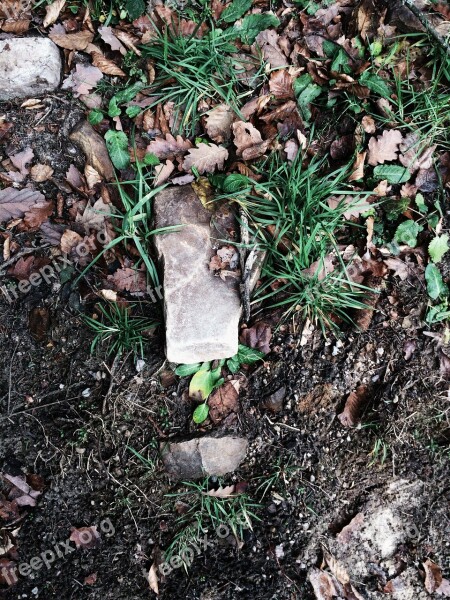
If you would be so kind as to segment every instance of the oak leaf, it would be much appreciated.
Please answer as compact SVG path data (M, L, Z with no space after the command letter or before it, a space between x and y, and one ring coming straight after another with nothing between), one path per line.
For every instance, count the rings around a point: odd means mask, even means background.
M83 95L89 94L92 88L94 88L103 76L101 70L95 66L83 64L77 64L75 69L64 82L62 86L63 89L71 89L76 97Z
M398 156L399 146L403 139L401 132L397 130L385 130L381 136L373 137L369 140L369 153L368 162L371 166L375 166L378 164L382 164L386 161L392 161L397 160Z
M114 274L107 277L108 281L113 284L116 289L120 291L127 291L131 293L144 293L146 290L146 278L145 271L128 267L124 267L117 270Z
M123 70L119 68L114 61L108 59L98 52L92 52L91 54L93 61L93 65L99 69L103 73L107 75L114 76L125 77L126 75Z
M160 159L164 160L179 155L185 154L188 150L192 148L192 143L188 140L183 139L183 137L178 135L176 138L170 134L166 134L165 138L157 138L150 143L147 148L147 152L155 155Z
M213 173L218 168L219 170L223 169L224 162L228 157L228 150L224 147L213 144L199 143L196 148L190 149L183 163L183 168L186 170L197 169L200 174L207 173Z
M214 141L220 143L228 141L231 136L231 128L234 118L233 110L227 104L219 104L212 109L205 118L205 125L208 136Z

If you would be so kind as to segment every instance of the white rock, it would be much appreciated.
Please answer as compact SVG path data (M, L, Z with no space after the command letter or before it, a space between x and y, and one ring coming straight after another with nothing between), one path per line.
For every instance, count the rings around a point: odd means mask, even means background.
M28 37L30 38L11 38L0 41L0 100L4 101L16 98L30 97L54 90L59 86L62 68L60 51L50 39L46 38Z

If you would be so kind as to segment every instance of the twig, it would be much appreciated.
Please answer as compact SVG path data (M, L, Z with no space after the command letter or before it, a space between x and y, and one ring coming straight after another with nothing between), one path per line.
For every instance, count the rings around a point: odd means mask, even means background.
M424 13L414 5L414 0L401 0L402 4L409 9L425 28L429 34L446 52L450 57L450 43L440 35L432 25Z
M21 257L42 249L46 248L50 246L50 244L46 244L38 247L28 248L23 249L8 260L4 262L0 265L0 271L4 270L7 267L17 261Z
M121 353L118 353L115 357L112 366L108 370L110 374L110 384L107 392L104 399L102 407L102 414L106 414L107 408L107 404L113 388L114 384L114 377L121 357Z

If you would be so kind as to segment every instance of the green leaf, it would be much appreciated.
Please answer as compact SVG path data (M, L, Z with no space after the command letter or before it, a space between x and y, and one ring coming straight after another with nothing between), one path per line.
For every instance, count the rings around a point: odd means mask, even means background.
M109 154L114 165L118 169L125 169L130 163L130 158L128 150L128 139L126 135L123 131L116 131L110 130L106 132L105 137L106 144Z
M449 249L448 240L449 242L449 234L444 234L433 239L429 245L428 250L429 254L431 258L434 263L439 263L444 255Z
M102 111L97 109L94 109L89 112L88 116L88 120L91 125L96 125L100 123L103 120L104 116Z
M349 74L352 72L349 63L349 57L347 53L343 48L339 48L337 53L331 65L331 71L336 72L343 72Z
M197 363L193 364L184 364L178 365L176 369L175 370L175 374L181 377L185 377L193 374L197 372L201 367L201 363Z
M444 321L450 319L450 312L448 309L448 301L446 300L439 304L434 306L430 306L425 318L425 320L428 324L432 324Z
M132 101L136 96L145 86L143 82L138 81L126 88L116 93L113 98L114 98L117 105L123 104Z
M238 347L238 352L237 356L240 363L243 364L253 364L263 359L264 353L256 349L248 347L240 343Z
M374 177L378 180L386 180L392 184L398 184L407 182L411 178L411 174L407 168L397 165L379 165L374 168Z
M339 45L334 42L330 40L324 39L322 43L322 48L324 53L327 57L328 58L334 58L338 52L339 50Z
M224 21L228 23L232 23L240 18L251 8L252 4L252 0L235 0L222 12L220 20Z
M141 108L137 106L128 106L125 111L127 116L131 118L134 118L140 114L141 110Z
M417 206L420 213L423 214L427 214L428 212L428 208L425 202L424 196L420 193L417 193L415 197L415 202Z
M209 369L209 363L205 363L194 375L190 383L189 390L189 396L195 399L205 401L211 393L217 380Z
M240 366L240 362L238 358L238 354L236 354L236 355L227 360L227 367L231 373L235 373L239 370Z
M246 44L252 44L260 32L272 27L277 27L280 23L279 19L273 14L266 13L262 14L252 14L245 17L242 21L240 27L234 27L242 42Z
M131 20L135 20L136 19L143 14L146 8L146 4L144 0L126 0L124 4L124 8L126 9Z
M442 276L438 268L435 264L429 263L425 270L425 277L427 284L427 291L429 296L435 301L438 297L447 295L449 291L447 286L443 280Z
M384 79L368 70L365 70L359 79L359 83L367 88L371 91L375 93L384 98L390 98L391 91Z
M159 159L155 154L151 153L146 153L143 160L143 163L148 166L155 166L160 164L160 160Z
M108 115L112 118L113 118L120 115L121 114L121 110L118 105L116 96L113 96L110 100L108 110Z
M310 109L310 105L322 92L322 87L314 83L310 83L300 94L297 99L298 104L302 115L305 121L309 121L312 115Z
M313 80L311 76L307 73L304 74L296 78L294 81L293 87L295 96L298 97L301 93L307 86L313 82Z
M400 243L402 242L413 248L417 246L417 237L419 233L423 230L423 226L419 225L416 221L409 220L400 224L397 229L394 236L394 240Z
M196 424L200 424L204 422L207 418L209 413L209 408L207 404L203 402L203 404L198 405L193 414L193 420Z
M246 176L239 174L234 174L227 176L223 183L223 191L226 193L232 194L247 188L249 185L249 180Z

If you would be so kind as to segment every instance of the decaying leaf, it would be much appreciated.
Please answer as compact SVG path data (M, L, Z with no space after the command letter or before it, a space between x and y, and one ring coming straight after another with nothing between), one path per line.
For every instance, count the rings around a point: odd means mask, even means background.
M438 589L441 584L443 579L442 574L441 568L435 563L428 558L423 564L425 572L425 586L426 590L430 593L434 593Z
M91 228L97 231L102 231L104 228L105 220L113 211L113 206L105 203L102 199L97 199L93 205L94 206L87 205L82 215L77 214L76 221L84 226L86 233L90 233Z
M75 69L64 82L62 86L63 89L71 89L76 97L83 95L89 94L92 88L95 88L99 80L102 79L103 75L101 70L95 66L77 63Z
M113 51L119 51L123 56L127 53L126 49L114 33L111 27L107 26L103 26L98 28L98 32L100 35L103 41L109 45Z
M365 407L368 395L368 387L365 385L359 385L355 391L350 393L346 401L343 412L338 415L338 418L345 427L352 427L357 424Z
M153 592L158 595L159 593L158 578L158 574L157 565L154 563L152 563L148 575L148 580L150 587Z
M99 52L92 52L91 54L94 67L96 67L104 74L112 76L125 77L126 75L124 71L118 67L116 63L112 60L105 57Z
M10 155L10 159L12 163L20 172L24 176L29 175L29 169L27 166L32 160L34 156L33 150L29 147L14 155Z
M144 270L129 268L131 267L124 267L117 270L114 274L107 277L108 281L113 284L116 289L120 291L127 291L131 293L145 293L146 289L146 276Z
M25 213L29 212L33 206L34 206L45 201L44 196L39 192L27 188L20 190L13 188L7 188L0 191L0 223L6 222L12 219L24 217Z
M218 168L219 170L223 169L224 163L228 156L228 151L226 148L212 144L199 143L196 148L190 149L183 163L183 168L187 170L194 168L201 174L206 173L213 173Z
M236 487L233 483L232 485L222 487L221 485L217 490L212 489L207 492L206 491L206 495L213 497L220 498L227 498L232 497L235 495Z
M3 474L2 477L8 481L14 486L10 492L9 497L13 497L18 506L28 506L35 507L37 499L41 493L41 491L32 489L28 484L24 476L12 476L7 474Z
M270 351L270 341L272 337L272 333L270 325L263 321L258 321L256 324L249 328L244 328L241 332L241 340L244 345L260 350L267 355Z
M278 99L289 99L294 97L293 84L293 80L287 69L282 69L272 73L269 83L269 88L272 94Z
M147 147L147 152L155 155L160 159L164 160L169 158L173 158L178 155L182 155L192 148L192 144L189 140L185 140L182 136L177 136L176 138L170 134L166 134L165 138L157 138L151 142Z
M90 549L98 546L101 537L96 525L88 527L74 528L71 529L70 541L74 542L77 548Z
M209 415L214 424L220 422L231 413L237 413L239 408L239 381L235 380L227 381L213 392L209 399L208 403L210 408Z
M401 132L398 130L385 130L382 135L377 137L378 138L372 137L369 141L369 147L368 163L373 166L380 164L382 164L387 161L395 161L398 157L399 146L401 143L403 138Z
M49 37L54 43L63 48L70 50L85 50L87 46L91 43L94 37L93 33L87 30L83 30L75 33L66 33L64 27L56 25L54 25L49 33Z
M209 136L214 142L221 143L229 140L231 136L231 128L234 118L234 113L228 105L224 104L219 104L212 109L208 114L205 119L206 130Z
M233 123L234 143L237 149L236 153L238 157L241 157L245 160L250 160L262 156L267 149L269 142L263 140L260 133L251 123L247 123L243 121L238 121Z
M43 182L48 180L52 177L54 170L48 165L38 163L31 168L31 178L36 182Z
M53 2L45 7L46 11L46 15L43 22L43 27L46 28L54 23L58 18L60 13L65 6L66 0L54 0Z

